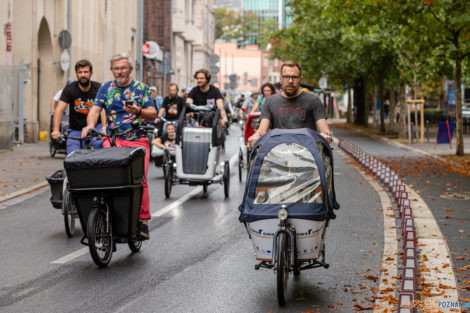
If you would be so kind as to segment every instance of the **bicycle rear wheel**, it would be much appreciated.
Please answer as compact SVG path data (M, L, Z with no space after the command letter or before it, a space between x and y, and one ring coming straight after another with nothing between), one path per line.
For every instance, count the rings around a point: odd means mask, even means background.
M87 223L87 233L89 250L95 264L100 267L106 267L110 261L112 257L113 242L111 225L111 221L106 219L106 212L102 209L94 208L90 213Z

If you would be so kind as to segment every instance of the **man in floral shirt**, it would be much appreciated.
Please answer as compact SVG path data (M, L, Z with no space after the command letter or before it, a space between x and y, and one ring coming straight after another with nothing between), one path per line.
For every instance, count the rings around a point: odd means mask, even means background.
M130 75L133 69L131 57L126 54L116 54L111 59L111 70L115 79L102 85L98 91L93 106L88 115L87 120L87 125L82 132L82 137L85 137L89 129L95 126L102 109L105 109L107 121L109 127L118 127L120 133L132 127L131 122L136 119L149 121L153 121L157 117L155 106L151 98L149 90L146 85L141 82L134 80ZM149 235L148 222L151 217L147 179L147 173L150 156L150 148L145 133L132 132L124 136L116 139L116 145L123 147L143 147L146 149L145 164L145 174L143 184L143 192L142 201L139 218L143 221L140 236L149 240ZM110 146L109 140L104 139L102 147L106 148Z

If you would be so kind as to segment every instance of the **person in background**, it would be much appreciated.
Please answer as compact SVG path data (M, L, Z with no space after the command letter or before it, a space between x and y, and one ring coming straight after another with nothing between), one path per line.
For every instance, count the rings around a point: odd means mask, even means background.
M236 107L239 109L241 109L243 105L244 101L245 103L245 98L244 94L241 94L239 98L236 103Z
M224 108L223 98L218 88L210 84L211 76L209 71L205 69L200 69L195 72L194 78L196 79L197 86L192 89L187 98L186 102L189 107L192 105L201 106L205 106L210 105L214 111L219 108L220 114L220 122L222 127L224 127L228 120Z
M275 89L274 85L268 82L265 82L261 87L261 94L258 98L250 113L255 113L253 112L261 111L265 100L266 98L275 93Z
M182 89L182 94L184 99L186 100L186 99L191 91L191 88L190 87L186 87Z
M114 55L110 61L110 69L115 79L106 83L99 89L94 102L87 119L87 125L82 131L82 137L86 136L89 129L94 128L101 112L105 111L107 120L110 127L118 127L119 132L125 131L132 127L131 123L136 119L141 123L148 121L153 121L156 117L156 112L155 105L152 100L149 89L144 83L134 80L130 75L133 69L131 57L125 53ZM116 138L116 146L121 147L142 147L146 149L144 178L142 182L143 190L142 200L139 217L143 222L140 232L141 239L150 239L148 223L151 218L150 211L150 203L147 179L147 175L150 158L150 149L149 142L144 132L134 131L126 135ZM102 143L104 148L110 147L110 140L106 140Z
M161 107L163 102L163 98L159 95L158 95L157 91L157 87L156 86L152 86L149 88L151 97L155 105L157 113L159 111Z
M245 117L247 117L248 113L251 113L255 105L259 95L260 94L256 91L254 91L250 96L250 98L243 103L242 108L242 112L240 112L240 118L242 119Z
M60 129L63 114L68 105L69 119L69 128L66 135L73 137L80 137L83 129L87 124L87 116L92 106L96 95L101 84L90 79L93 73L93 65L87 60L83 59L78 61L75 66L77 80L64 87L54 114L53 123L53 130L50 136L54 139L58 139L61 134ZM85 148L85 141L82 141L68 138L67 141L67 155L72 152L81 148ZM104 113L100 117L96 128L100 131L105 122L105 117ZM102 147L102 141L92 137L92 142L95 149Z
M176 128L175 124L169 122L166 126L166 133L160 137L158 137L152 141L152 145L157 147L162 150L166 148L170 150L174 150L175 148L176 134ZM154 154L154 149L152 149L152 154ZM163 153L159 154L163 156Z
M155 125L158 125L161 117L165 115L165 119L169 122L174 122L177 127L177 122L184 107L185 103L185 99L178 95L179 88L177 84L171 83L168 87L168 96L164 98L162 105L155 120ZM166 122L163 126L163 130L166 130Z
M229 135L229 127L231 119L234 115L235 114L234 110L232 106L232 103L229 98L228 100L227 93L224 89L224 91L222 91L222 95L224 102L224 108L227 116L228 122L227 126L225 129L225 134L228 135Z

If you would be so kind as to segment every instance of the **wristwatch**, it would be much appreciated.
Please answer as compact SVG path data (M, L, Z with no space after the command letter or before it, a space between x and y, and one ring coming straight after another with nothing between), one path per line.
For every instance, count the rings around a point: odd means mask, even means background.
M140 117L140 116L142 112L142 108L139 108L139 112L135 115L138 117Z

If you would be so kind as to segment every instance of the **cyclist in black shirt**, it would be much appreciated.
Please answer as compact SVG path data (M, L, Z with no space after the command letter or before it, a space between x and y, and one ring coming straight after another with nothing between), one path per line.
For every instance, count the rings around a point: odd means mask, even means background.
M209 71L205 69L201 69L195 72L194 78L196 79L197 86L192 89L187 98L186 101L187 104L193 104L198 106L202 106L211 105L214 111L217 107L221 114L221 124L223 128L227 122L227 116L224 107L223 98L218 88L214 87L215 86L209 84L211 77L211 75Z
M93 104L96 95L101 84L90 80L93 73L93 65L87 60L80 60L75 64L75 69L77 80L67 85L63 90L54 115L53 128L51 135L52 139L57 139L60 135L60 126L63 112L69 105L69 124L68 135L72 137L80 137L83 129L87 124L86 120L89 112ZM84 147L85 143L78 140L67 139L67 154ZM105 113L102 111L98 123L95 128L101 131L101 123L106 123ZM101 148L102 144L101 140L97 141L95 137L92 140L95 148Z

